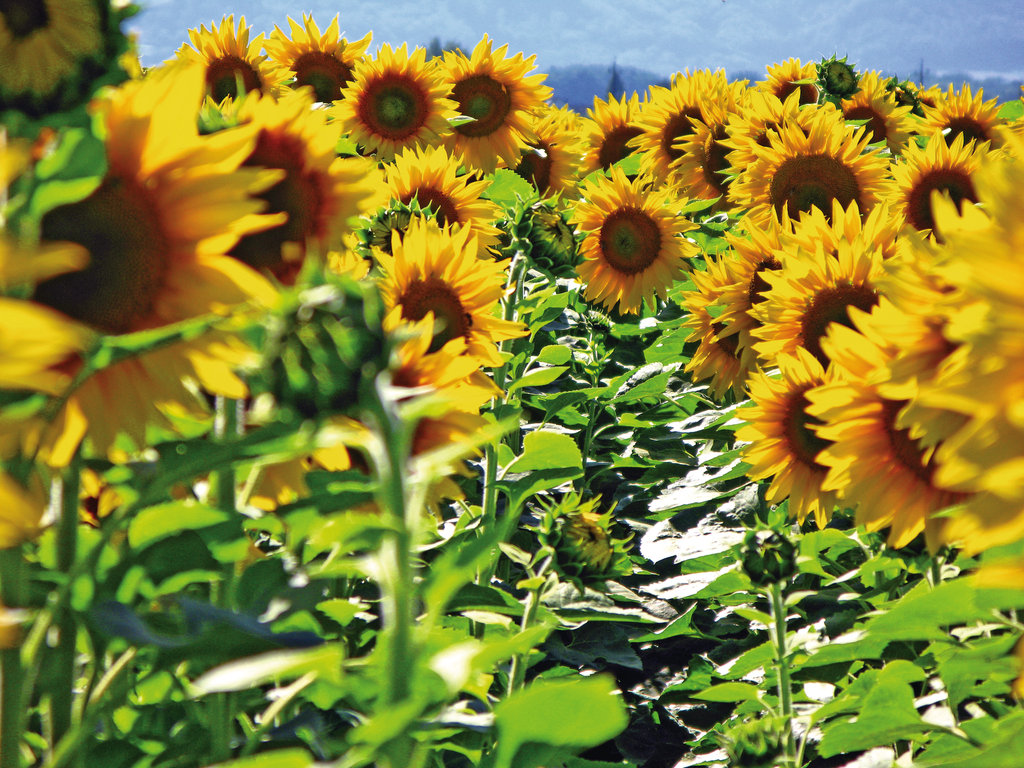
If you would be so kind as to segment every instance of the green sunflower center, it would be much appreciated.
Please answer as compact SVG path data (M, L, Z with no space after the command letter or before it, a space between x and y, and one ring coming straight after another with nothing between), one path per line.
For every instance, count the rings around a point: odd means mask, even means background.
M403 75L389 75L369 84L359 106L359 115L361 123L372 133L394 141L404 141L421 129L427 118L427 106L426 95L419 83Z
M352 68L344 62L322 51L312 51L303 54L296 58L291 67L294 72L297 86L311 86L318 102L330 103L341 98L341 92L352 79Z
M601 143L598 155L598 161L602 169L607 169L633 152L633 148L628 146L628 142L643 132L639 127L628 125L622 125L608 132Z
M828 468L817 461L818 455L831 444L816 434L812 427L823 424L820 420L808 414L806 410L809 401L806 394L811 384L790 394L786 402L784 420L785 440L791 455L795 456L800 462L816 471L824 473Z
M442 348L449 340L462 336L467 338L472 328L472 316L466 312L461 300L451 285L437 277L429 277L424 280L416 280L406 287L398 302L402 307L402 317L408 320L420 320L431 310L441 327L435 329L435 334L429 352L434 352Z
M848 311L851 306L867 312L878 303L879 298L877 292L867 285L857 285L847 282L817 291L804 312L801 326L801 334L804 348L820 361L823 367L828 367L829 359L822 350L821 341L832 322L839 323L850 328L854 327Z
M462 135L473 138L491 135L505 124L512 107L511 92L507 86L487 75L475 75L460 81L453 87L452 96L458 103L461 114L472 117L474 121L458 124L455 129Z
M283 248L286 243L295 243L303 254L307 239L324 237L327 229L324 178L314 170L305 166L305 146L302 140L280 132L261 130L255 148L243 166L284 169L284 178L256 197L267 202L266 213L286 212L288 218L283 224L242 237L229 254L255 268L269 270L282 279L292 276L297 264L285 262Z
M35 31L46 27L51 19L44 0L0 0L0 15L14 38L18 39L27 37Z
M973 203L979 201L969 173L966 169L948 168L950 169L936 169L925 174L913 187L908 195L907 210L907 217L917 230L934 229L935 223L931 200L931 192L937 190L949 195L958 208L965 199Z
M653 219L639 208L622 208L609 215L600 229L599 241L603 259L616 271L626 274L636 274L644 271L657 260L661 248L662 240L661 230Z
M89 251L90 261L86 269L58 276L38 284L33 299L106 333L117 334L138 330L142 327L162 286L168 265L169 247L158 213L145 190L111 176L85 200L55 208L43 217L41 228L42 239L49 241L67 240L80 244Z
M237 98L239 94L238 86L240 81L244 92L255 91L261 91L261 79L256 69L248 62L236 56L225 56L207 63L206 80L207 88L214 101L219 102L226 98Z
M800 213L809 211L811 207L817 207L830 220L833 200L838 200L845 208L858 197L859 187L856 176L851 168L831 156L818 154L792 157L782 163L772 178L769 187L769 196L771 203L780 216L784 207L788 209L791 218L797 219Z

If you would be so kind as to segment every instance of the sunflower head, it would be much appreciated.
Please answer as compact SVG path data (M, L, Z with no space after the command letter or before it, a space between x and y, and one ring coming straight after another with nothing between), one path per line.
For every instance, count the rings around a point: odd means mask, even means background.
M824 59L817 65L818 85L825 92L825 97L831 100L839 100L850 97L859 90L859 77L854 67L847 62L847 57L839 58L834 56L828 59Z
M424 208L416 198L407 203L393 200L387 207L380 208L369 218L363 220L362 225L356 230L357 248L365 257L372 257L377 250L391 256L393 239L402 240L413 219L436 220L436 214L430 207Z
M568 493L558 501L543 504L543 513L540 523L535 529L541 544L554 550L558 574L580 587L630 573L631 567L628 554L630 538L615 538L611 511L600 513L596 511L601 500L599 496L586 501L577 493Z

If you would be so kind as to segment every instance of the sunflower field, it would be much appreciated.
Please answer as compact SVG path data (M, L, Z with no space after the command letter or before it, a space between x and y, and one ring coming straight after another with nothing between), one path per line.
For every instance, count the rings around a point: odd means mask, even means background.
M761 82L731 81L722 70L687 71L644 93L596 99L585 115L555 105L534 60L484 37L471 50L443 52L343 38L337 16L323 29L307 14L264 36L233 16L191 31L171 61L145 70L122 26L136 8L107 0L0 0L0 768L312 768L691 768L1022 768L1024 750L1024 100L998 104L965 85L939 89L859 70L844 58L770 63Z

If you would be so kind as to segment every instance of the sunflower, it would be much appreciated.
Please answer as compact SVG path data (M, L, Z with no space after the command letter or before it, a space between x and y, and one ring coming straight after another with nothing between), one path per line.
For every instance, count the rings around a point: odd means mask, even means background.
M198 136L195 117L203 87L203 69L196 66L175 66L151 73L145 80L128 82L96 105L96 119L105 141L108 171L96 189L83 200L55 208L41 219L43 241L71 240L90 252L87 268L45 280L36 286L32 299L75 320L94 333L117 334L157 328L202 315L221 313L238 302L272 299L273 289L261 277L225 254L240 236L276 221L258 214L262 204L246 195L262 191L276 179L276 173L238 167L254 146L255 130L241 128L206 137ZM200 405L182 380L196 380L212 392L239 398L247 390L231 369L243 353L229 337L211 333L116 363L91 376L71 395L52 434L44 435L53 463L65 462L87 429L97 452L107 452L121 430L142 446L147 423L169 425L162 409L173 404L198 410Z
M16 546L39 535L43 529L42 517L47 505L45 492L41 483L34 477L26 484L17 480L4 469L0 467L0 550Z
M440 144L451 131L449 121L455 116L455 104L448 98L449 88L435 62L427 62L425 49L417 48L409 55L405 44L394 50L387 44L383 44L375 59L364 59L355 67L353 79L331 111L332 117L359 145L382 161L389 162L400 150Z
M439 228L432 222L413 219L403 239L394 236L392 254L378 253L382 274L378 283L387 310L408 321L420 320L430 313L438 323L430 349L438 350L451 339L460 337L465 340L467 354L480 358L486 366L498 366L502 361L495 342L525 335L526 329L521 325L494 317L494 311L504 292L507 263L478 258L479 245L470 228Z
M832 325L822 343L826 353L832 359L842 380L828 383L807 392L807 414L821 421L816 430L817 436L829 443L817 456L817 462L829 468L821 489L836 492L845 503L856 508L856 520L872 531L891 525L888 541L893 548L903 547L921 532L925 532L929 547L933 549L940 543L944 519L933 517L934 513L964 501L964 495L943 489L935 483L936 462L934 449L925 448L904 429L897 427L898 416L906 403L885 398L871 381L877 370L886 364L892 352L874 339L845 326Z
M860 89L850 97L841 100L839 105L846 121L866 121L864 125L870 144L884 142L891 153L898 154L902 151L915 127L910 114L913 109L909 106L898 106L894 95L888 91L878 72L873 71L862 74L859 83Z
M780 126L790 123L808 124L816 109L800 110L799 94L792 93L783 101L772 94L750 89L743 98L742 108L729 114L725 129L727 136L722 142L728 149L729 171L734 175L739 174L758 159L757 148L770 147L768 135L769 131L779 132ZM820 109L833 109L829 103Z
M887 165L877 150L867 148L868 139L863 128L850 133L836 110L821 109L814 112L806 127L791 123L781 126L778 133L768 132L769 147L756 147L757 160L737 177L729 188L729 196L739 207L748 207L760 220L772 215L779 216L785 207L793 220L801 212L816 206L828 215L835 199L845 208L854 201L862 213L868 213L879 199L884 184Z
M670 204L679 202L666 191L649 188L649 180L641 177L630 183L621 169L612 167L610 178L601 178L583 187L582 196L573 213L573 220L579 230L588 233L580 249L584 259L576 270L585 287L586 297L612 309L617 303L619 312L636 313L644 303L653 308L655 297L664 298L669 288L689 267L685 260L696 253L695 247L681 236L692 224L674 213Z
M749 442L743 449L744 460L751 465L747 473L754 481L772 477L765 499L777 503L789 498L789 511L801 524L809 514L813 514L819 528L826 527L837 501L836 491L821 489L829 468L818 462L818 456L829 444L815 432L821 422L807 413L808 391L837 379L835 373L827 373L818 361L805 350L798 348L793 355L780 355L777 361L779 370L771 375L758 371L752 375L748 387L754 407L740 409L737 413L747 423L736 432L737 440Z
M233 14L223 17L219 29L212 23L209 30L202 24L199 30L189 29L190 46L187 42L179 48L175 55L178 60L200 62L205 68L206 93L218 104L227 98L237 98L239 82L246 93L254 91L267 96L276 96L284 91L288 73L260 52L265 38L262 32L250 41L251 25L246 25L244 16L240 17L236 28Z
M743 85L731 84L722 90L718 100L704 104L701 117L690 120L694 128L693 133L676 144L675 148L683 153L669 164L669 178L679 187L684 195L700 199L724 198L730 182L728 155L732 148L728 143L727 125L732 115L742 111L741 106L745 92Z
M729 389L739 398L743 397L745 384L753 367L750 355L745 355L739 345L739 338L720 317L715 317L725 290L736 282L735 276L728 270L726 260L706 259L707 271L694 271L691 276L699 290L683 294L682 305L689 315L682 326L690 330L687 341L698 341L698 346L683 370L695 381L710 379L709 390L714 398L721 399Z
M534 137L528 148L522 151L520 159L514 170L536 188L542 197L556 194L575 196L584 146L579 136L578 116L566 107L558 108L548 106L539 110L530 118L530 129Z
M782 270L761 273L770 286L766 300L753 311L762 325L750 331L757 340L753 349L765 360L774 361L782 354L794 354L796 348L802 347L827 368L830 361L821 344L822 338L833 324L851 325L849 311L852 306L866 311L877 303L880 295L877 283L882 273L882 255L879 249L840 241L837 254L826 252L820 242L814 251L791 249L786 251Z
M507 44L492 52L492 41L485 35L468 58L460 52L445 51L443 64L453 99L457 102L459 114L473 119L458 124L448 138L448 147L452 153L460 156L467 167L486 173L492 172L501 160L512 166L517 163L521 152L533 138L527 118L551 96L551 89L542 84L546 74L529 74L534 68L535 57L524 59L521 53L508 58Z
M368 33L362 39L350 42L340 36L337 14L322 34L311 15L303 13L301 26L289 16L290 37L276 25L274 31L265 43L265 50L270 60L289 72L294 81L292 87L308 86L313 89L316 101L329 104L342 98L342 90L353 80L353 69L365 56L373 33Z
M965 144L963 134L959 135L948 144L940 134L934 134L923 149L914 143L906 148L901 160L892 167L893 178L887 197L893 208L903 216L908 224L919 231L932 231L936 228L933 207L933 193L940 193L950 198L958 208L965 200L974 203L979 202L972 178L988 154L988 143L969 141Z
M257 196L266 203L268 213L283 214L287 219L277 226L243 236L230 251L231 255L254 268L268 271L283 283L293 283L303 262L308 244L324 255L329 248L341 246L341 236L350 230L349 220L375 208L380 200L381 175L369 160L354 157L338 158L335 152L339 131L335 124L327 122L325 112L312 108L310 93L292 91L278 101L250 94L238 109L238 122L256 131L256 145L242 163L243 167L274 169L283 176L281 180Z
M106 57L105 28L109 11L107 3L94 0L34 0L30 2L9 1L0 3L0 111L12 107L24 109L34 114L41 114L69 99L61 94L62 89L78 99L89 92L77 81Z
M820 245L827 254L838 255L841 242L868 249L878 249L884 259L893 258L897 253L903 221L903 215L884 203L877 205L866 216L862 214L857 204L853 202L844 207L835 199L828 214L815 206L803 213L792 226L792 232L788 240L789 247L801 248L807 251L813 251Z
M630 97L624 95L617 99L609 95L607 102L595 96L593 108L587 110L588 118L584 126L586 151L583 159L581 172L584 176L598 170L605 170L635 151L628 143L643 131L635 121L641 109L639 97L635 91Z
M472 232L481 248L488 248L496 244L500 233L493 223L500 215L500 209L490 201L484 199L480 196L491 184L486 180L470 181L467 175L458 176L459 160L451 155L442 147L433 147L422 150L406 150L396 158L394 163L386 169L387 186L392 199L407 205L415 201L422 209L431 208L438 225L465 228Z
M798 92L797 100L800 105L813 105L817 103L819 94L818 89L814 82L817 78L817 65L812 62L804 64L797 58L791 58L779 64L773 64L766 67L767 79L758 82L755 87L762 92L770 94L781 101L786 101L792 93Z
M694 134L698 125L693 121L704 118L704 108L718 100L729 87L724 71L701 70L696 72L676 73L669 88L654 86L651 90L651 96L635 120L643 132L630 142L642 155L640 173L650 175L659 182L669 179L671 163L682 156L681 143Z
M945 93L940 92L935 95L935 103L931 107L922 96L924 115L917 132L928 137L938 132L942 132L947 143L951 144L960 135L964 144L973 141L987 141L994 149L1003 146L1003 140L997 128L1007 122L998 116L999 108L998 99L983 100L983 89L972 95L971 87L965 83L959 92L955 92L951 84Z

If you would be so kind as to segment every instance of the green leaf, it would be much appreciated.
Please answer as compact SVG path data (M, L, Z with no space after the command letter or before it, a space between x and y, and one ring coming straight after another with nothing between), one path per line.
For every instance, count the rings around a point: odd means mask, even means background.
M184 500L149 507L139 512L129 525L128 540L132 548L140 550L161 539L175 535L185 530L197 530L222 523L233 517L227 511L207 506L192 500Z
M536 358L539 362L551 365L565 365L572 359L572 351L568 346L560 345L545 345L539 352Z
M194 688L198 695L204 695L209 693L239 691L284 679L293 679L311 672L316 674L317 678L331 682L340 682L341 666L344 659L343 647L337 643L309 649L274 651L225 663L210 670L195 681Z
M507 393L511 393L525 387L536 386L543 386L551 383L557 379L569 366L559 365L536 369L524 375L510 385L507 389Z
M211 766L208 768L309 768L316 763L305 750L299 748L278 750Z
M495 722L499 734L495 768L512 768L514 758L521 745L530 742L582 750L599 744L618 735L626 726L628 721L625 708L616 690L614 680L605 674L564 681L536 682L525 689L514 693L495 707Z
M537 191L530 183L510 169L498 169L493 173L490 186L480 196L506 208L511 208L519 202L532 200L537 197Z
M505 468L505 474L527 472L533 470L563 468L582 469L582 455L576 443L569 435L542 430L529 433L524 437L524 452Z
M1001 107L996 115L1000 118L1009 121L1015 121L1024 118L1024 99L1018 99L1004 103Z
M693 695L694 699L717 702L730 702L753 701L759 700L761 693L758 687L749 683L733 682L728 682L712 686Z

